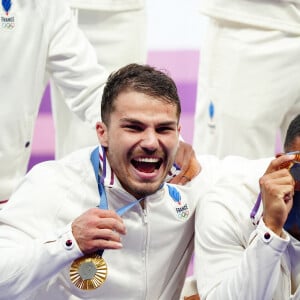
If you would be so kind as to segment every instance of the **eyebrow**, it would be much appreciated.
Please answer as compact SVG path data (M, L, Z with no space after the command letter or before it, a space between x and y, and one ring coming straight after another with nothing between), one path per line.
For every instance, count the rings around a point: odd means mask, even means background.
M143 125L144 123L136 119L132 118L124 118L120 119L120 121L126 123L124 122L135 124ZM176 121L165 121L167 122L163 122L156 124L159 126L177 126L178 122Z

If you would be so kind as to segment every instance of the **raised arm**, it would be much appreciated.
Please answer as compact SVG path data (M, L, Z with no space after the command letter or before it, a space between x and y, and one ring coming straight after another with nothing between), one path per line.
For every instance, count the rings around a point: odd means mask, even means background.
M40 1L41 12L45 21L45 35L49 35L50 40L48 52L47 71L61 92L69 108L81 119L89 122L93 127L100 119L100 106L103 86L108 76L104 68L97 63L97 58L93 48L81 30L77 26L73 17L71 11L64 1L53 0L56 2Z
M287 170L277 170L283 160L288 160L292 157L285 157L280 160L276 159L271 162L265 174L260 180L263 200L267 218L261 219L257 227L252 224L250 218L250 212L254 204L259 191L258 189L253 189L247 182L248 177L229 175L218 182L213 190L201 204L196 214L196 245L195 243L197 284L201 299L212 300L232 300L245 299L249 300L266 299L272 299L276 289L285 283L280 279L281 273L281 258L289 242L289 237L280 233L280 227L284 222L288 212L285 201L287 194L292 193L294 185L293 180ZM272 227L277 219L279 227ZM289 299L289 295L284 295L284 299ZM243 171L249 171L246 167ZM275 202L273 206L270 202Z

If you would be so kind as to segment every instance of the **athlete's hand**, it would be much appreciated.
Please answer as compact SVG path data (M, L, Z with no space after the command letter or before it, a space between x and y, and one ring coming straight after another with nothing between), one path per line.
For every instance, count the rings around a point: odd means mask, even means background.
M126 234L126 229L122 219L114 211L110 210L105 210L97 208L92 208L87 211L73 221L72 226L72 232L76 240L79 247L84 254L94 253L100 249L117 249L122 248L121 239L120 234Z
M283 227L286 221L293 204L294 187L295 183L293 178L290 173L288 169L285 168L281 169L281 165L290 161L294 160L294 155L283 155L279 157L272 160L265 173L259 180L261 190L263 205L263 219L267 227L268 227L275 233L281 236Z

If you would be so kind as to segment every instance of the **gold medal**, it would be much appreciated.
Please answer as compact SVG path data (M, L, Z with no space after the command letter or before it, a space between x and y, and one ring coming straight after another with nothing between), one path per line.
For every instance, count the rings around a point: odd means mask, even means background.
M107 275L107 266L105 261L99 254L95 253L95 254L84 256L73 261L73 262L70 268L70 278L72 283L77 287L83 290L92 290L97 288L101 286L105 282Z

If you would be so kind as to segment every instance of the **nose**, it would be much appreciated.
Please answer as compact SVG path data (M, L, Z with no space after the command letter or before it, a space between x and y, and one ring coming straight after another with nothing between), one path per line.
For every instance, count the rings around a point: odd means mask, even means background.
M140 145L144 149L152 152L158 149L159 145L159 140L156 132L155 131L155 130L150 129L143 131L143 134Z

